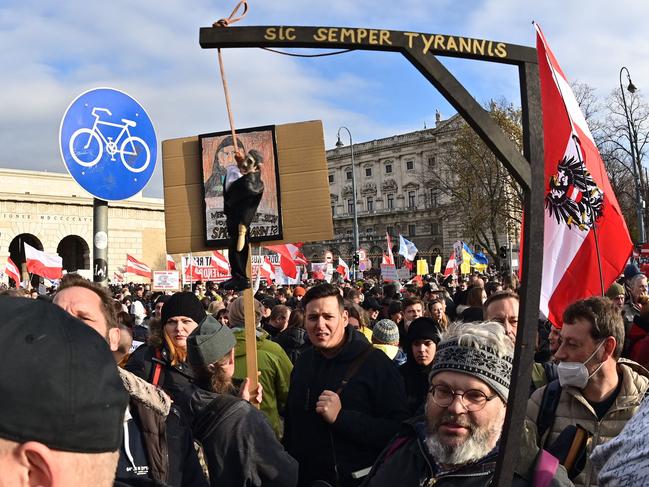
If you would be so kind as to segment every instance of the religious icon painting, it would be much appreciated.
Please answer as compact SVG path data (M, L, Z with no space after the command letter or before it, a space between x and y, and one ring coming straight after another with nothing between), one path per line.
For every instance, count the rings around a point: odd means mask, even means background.
M205 218L204 231L206 247L227 248L229 237L226 226L226 218L224 212L224 185L228 167L236 164L234 156L236 151L231 131L219 132L199 135L201 158L203 201ZM279 170L274 126L263 126L236 130L237 146L245 154L254 149L260 153L263 158L261 169L261 176L264 186L263 196L249 230L251 242L263 242L283 239L280 190Z

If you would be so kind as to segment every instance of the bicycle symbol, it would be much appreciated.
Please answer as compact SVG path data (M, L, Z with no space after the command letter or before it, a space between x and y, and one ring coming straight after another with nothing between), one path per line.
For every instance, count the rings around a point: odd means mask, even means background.
M83 167L91 167L97 164L101 159L105 150L111 157L111 161L115 161L115 154L119 153L122 164L130 171L134 173L139 173L145 170L150 162L150 149L143 139L131 135L129 129L136 127L137 122L126 119L121 119L123 125L100 120L99 112L104 112L112 117L111 111L105 108L94 107L91 114L96 118L92 128L80 128L73 133L69 142L69 148L70 154L74 161ZM116 138L104 136L99 126L117 127L121 130ZM126 135L123 141L120 140ZM87 138L82 137L87 134Z

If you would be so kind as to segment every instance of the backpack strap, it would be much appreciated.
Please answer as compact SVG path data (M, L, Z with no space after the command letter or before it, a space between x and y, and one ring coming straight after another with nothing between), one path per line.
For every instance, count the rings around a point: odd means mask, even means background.
M558 406L562 390L559 380L557 379L548 383L544 390L536 423L539 436L541 440L541 447L542 449L548 438L543 436L549 431L550 431L554 423L556 410Z
M342 381L339 387L336 391L336 394L340 395L340 394L344 388L353 377L360 369L363 364L372 352L373 352L374 348L371 344L367 348L354 359L348 368Z
M160 348L155 348L155 358L158 360L154 360L154 365L153 376L151 382L154 386L159 387L160 379L163 371L162 356Z

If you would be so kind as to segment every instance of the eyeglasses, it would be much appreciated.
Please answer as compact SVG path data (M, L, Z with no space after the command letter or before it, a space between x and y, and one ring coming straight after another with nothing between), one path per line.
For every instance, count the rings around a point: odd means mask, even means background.
M461 393L456 392L448 386L441 384L439 385L431 385L429 392L432 396L432 400L437 406L446 408L452 404L456 396L460 396L460 401L462 405L467 411L472 412L478 411L484 408L487 402L492 400L499 395L495 394L488 396L481 391L473 389L468 390Z

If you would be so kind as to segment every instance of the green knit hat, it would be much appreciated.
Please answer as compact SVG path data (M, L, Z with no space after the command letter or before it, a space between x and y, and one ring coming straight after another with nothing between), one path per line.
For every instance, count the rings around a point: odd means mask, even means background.
M209 314L190 335L187 339L187 353L189 363L193 365L208 365L214 363L222 358L236 346L236 339L231 331L228 327L223 325Z
M612 299L622 294L622 295L625 294L625 290L623 286L620 284L616 282L614 282L609 288L606 292L606 297Z

